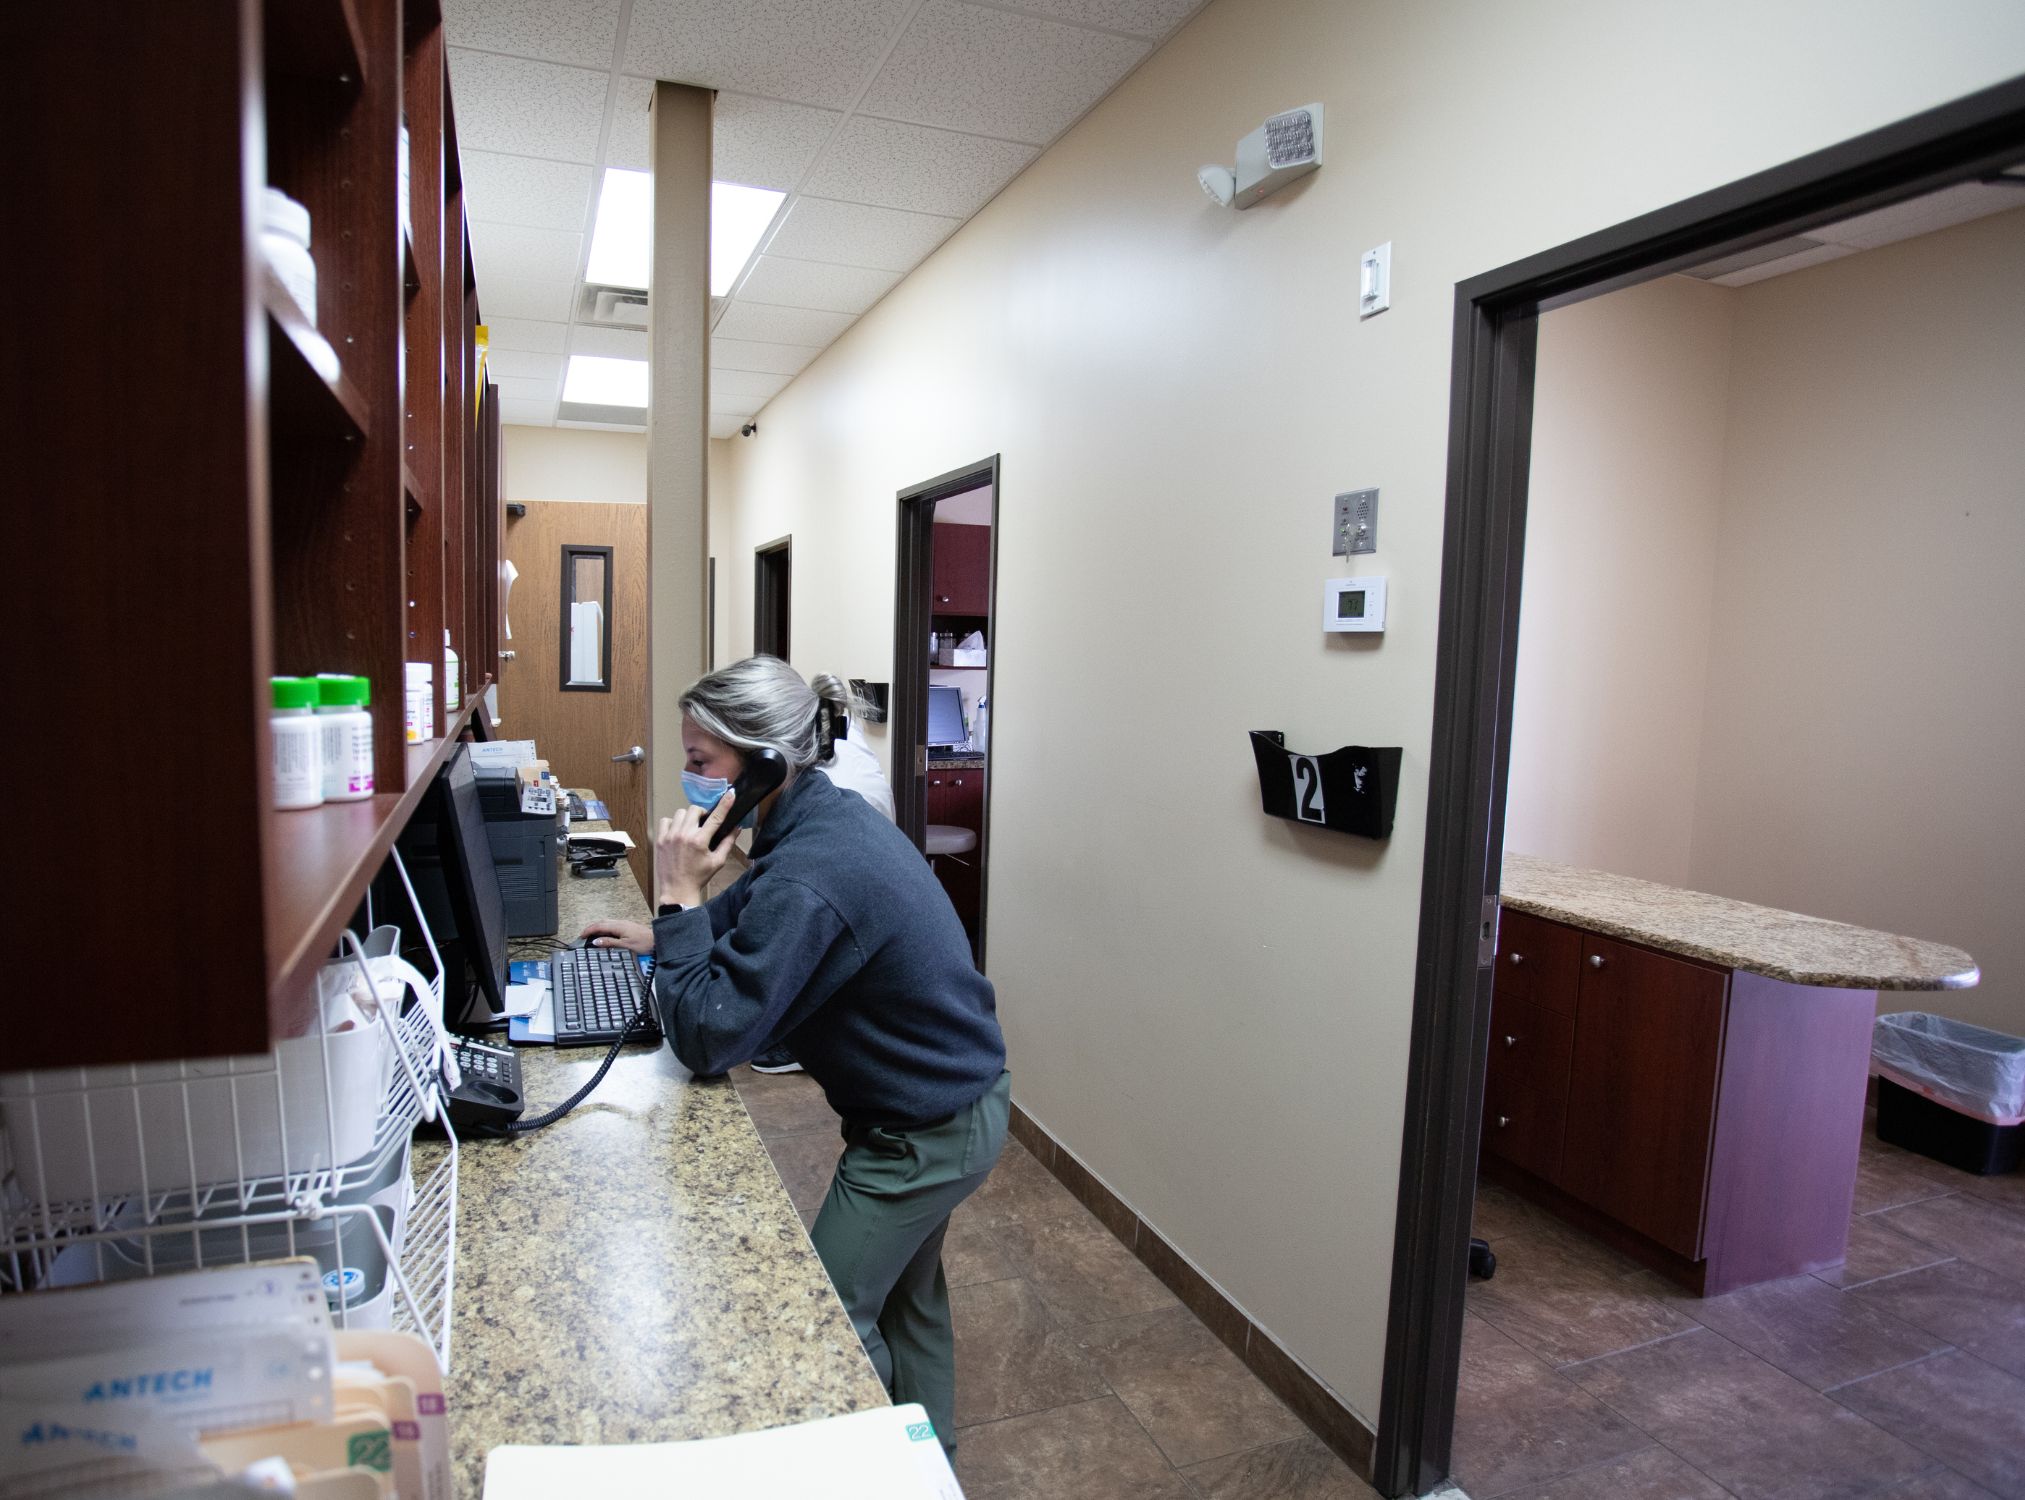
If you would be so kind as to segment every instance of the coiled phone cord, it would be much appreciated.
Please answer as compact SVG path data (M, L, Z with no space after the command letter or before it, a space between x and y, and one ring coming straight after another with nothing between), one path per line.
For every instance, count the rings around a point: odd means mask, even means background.
M533 1132L558 1121L574 1109L596 1089L612 1066L621 1050L649 1015L647 1007L653 1003L651 994L624 1028L590 1079L563 1103L532 1119L518 1119L496 1126L468 1128L467 1135L486 1138L508 1138Z

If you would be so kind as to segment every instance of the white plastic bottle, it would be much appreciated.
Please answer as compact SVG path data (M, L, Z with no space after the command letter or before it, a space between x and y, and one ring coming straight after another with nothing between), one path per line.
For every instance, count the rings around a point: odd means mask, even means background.
M405 666L405 737L408 744L417 744L434 738L434 677L432 664L426 662L407 662Z
M452 648L450 630L446 627L444 631L444 656L445 660L444 683L444 703L446 722L454 716L459 706L460 683L459 672L459 658Z
M321 730L324 799L328 801L364 800L374 794L373 723L369 710L370 684L365 677L337 674L320 674L317 680L320 699L316 717Z
M271 679L273 709L271 718L272 742L272 783L275 808L282 810L312 808L323 803L323 781L320 748L322 731L313 713L320 693L315 679L276 677Z
M311 216L308 209L276 188L267 187L262 198L261 252L312 328L317 324L316 268L311 249Z

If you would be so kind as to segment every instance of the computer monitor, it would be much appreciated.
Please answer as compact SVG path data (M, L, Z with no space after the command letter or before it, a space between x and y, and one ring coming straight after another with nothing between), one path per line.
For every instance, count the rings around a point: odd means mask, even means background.
M959 688L936 684L928 688L928 715L926 745L930 748L946 748L966 746L968 742Z
M438 819L438 844L444 855L450 904L467 963L494 1016L504 1014L508 962L506 912L468 750L460 743L442 769L430 797Z

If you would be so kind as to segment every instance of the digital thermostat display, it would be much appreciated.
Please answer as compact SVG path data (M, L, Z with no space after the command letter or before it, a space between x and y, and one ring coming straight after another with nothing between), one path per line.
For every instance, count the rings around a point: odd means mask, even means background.
M1328 580L1325 586L1323 625L1325 631L1336 633L1381 633L1385 627L1386 581L1382 575Z

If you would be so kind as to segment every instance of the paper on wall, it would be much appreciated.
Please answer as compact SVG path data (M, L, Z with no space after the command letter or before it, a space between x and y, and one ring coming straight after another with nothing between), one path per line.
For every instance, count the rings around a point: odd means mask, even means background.
M572 684L594 685L603 683L603 613L600 601L575 601L571 605L570 632L570 680Z

